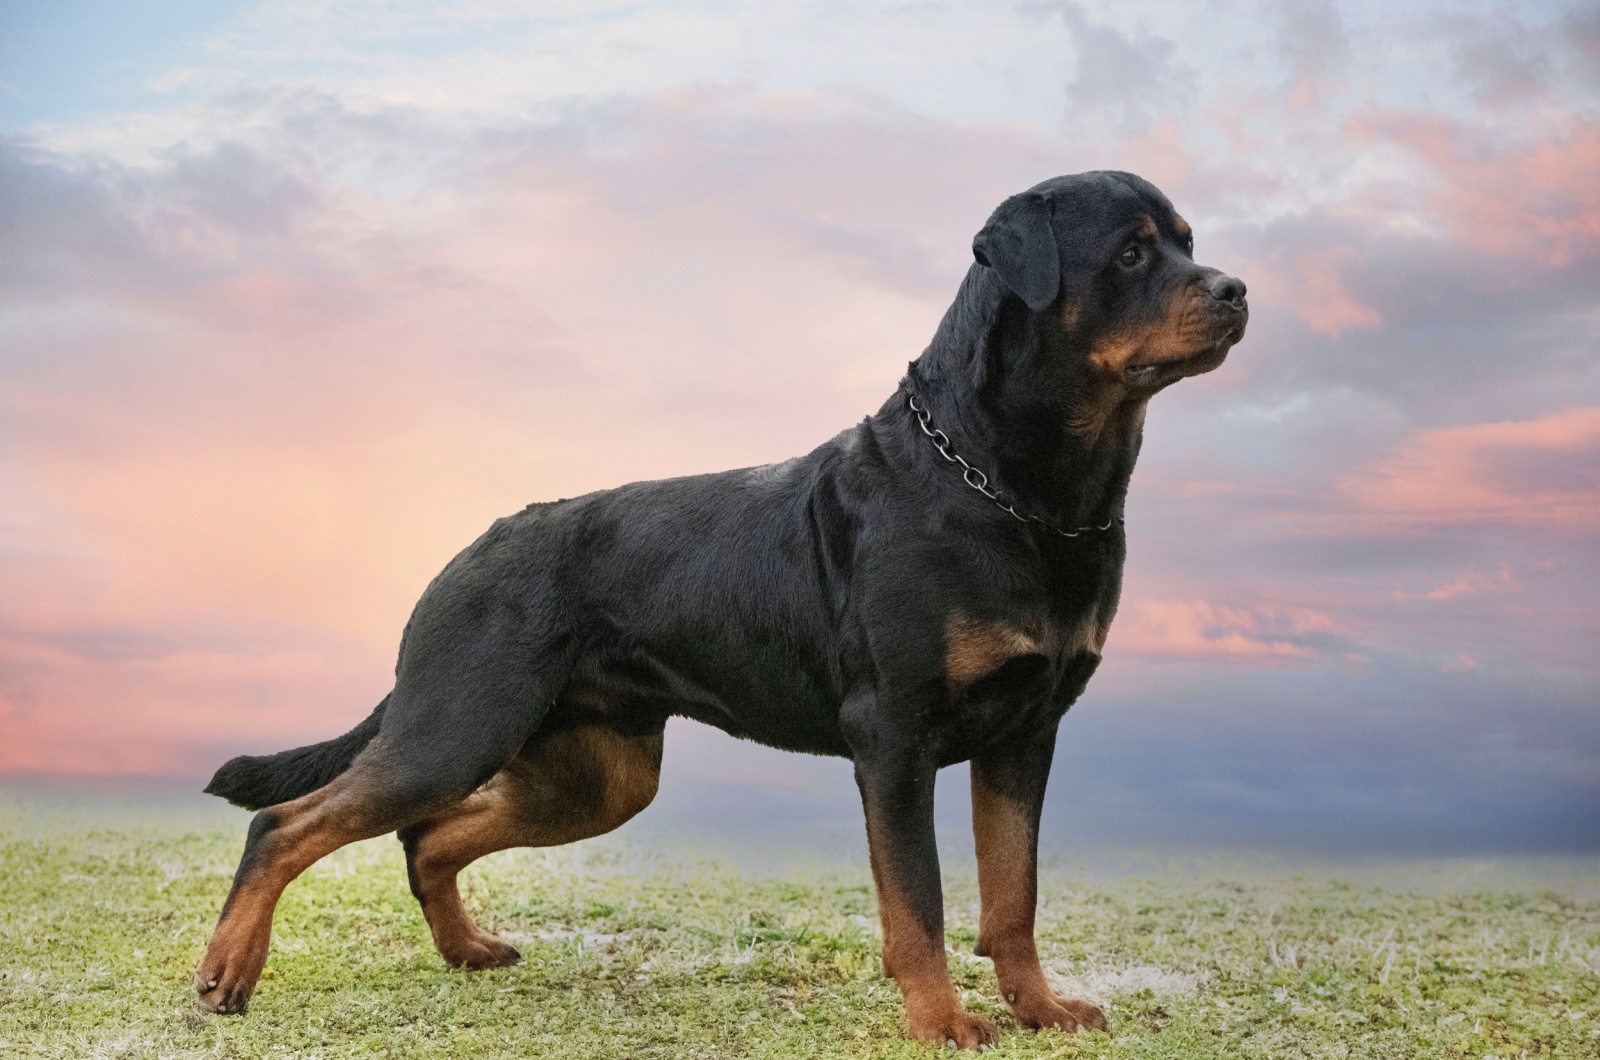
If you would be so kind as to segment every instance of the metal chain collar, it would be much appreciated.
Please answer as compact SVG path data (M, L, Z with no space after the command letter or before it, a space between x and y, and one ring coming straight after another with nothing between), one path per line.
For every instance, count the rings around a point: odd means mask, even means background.
M1112 514L1104 525L1079 526L1068 531L1036 515L1024 515L1018 512L1012 504L1002 499L999 491L990 486L988 476L950 449L950 439L942 430L930 427L930 416L927 410L919 406L914 395L908 393L908 405L916 417L922 432L930 438L938 452L947 462L958 464L962 469L963 481L1019 521L1037 524L1063 537L1074 538L1085 532L1109 530L1113 525L1124 523L1121 513Z

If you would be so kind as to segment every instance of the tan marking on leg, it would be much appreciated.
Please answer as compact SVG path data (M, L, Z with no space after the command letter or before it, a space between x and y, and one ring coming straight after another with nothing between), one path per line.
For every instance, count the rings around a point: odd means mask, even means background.
M504 786L491 783L449 811L419 825L407 836L408 870L438 951L449 965L474 970L517 964L521 956L510 944L476 928L462 901L456 880L460 870L479 856L522 844L528 829L504 791Z
M876 889L883 936L883 964L885 975L896 980L902 992L910 1037L940 1046L952 1043L959 1049L974 1049L999 1043L999 1031L988 1018L967 1012L961 1004L949 975L942 931L930 932L907 900L908 893L885 863L882 851L886 849L869 814L869 858Z
M295 800L268 809L278 822L247 854L249 869L236 879L196 975L197 1005L206 1011L228 1014L243 1014L268 956L274 909L285 887L317 860L351 842L381 834L390 828L375 823L359 809L363 801L360 778L347 773L323 788Z
M473 970L515 964L521 957L512 946L475 926L461 901L457 880L459 872L478 857L511 847L560 845L608 832L628 820L651 802L657 790L663 740L662 733L627 737L598 725L567 730L532 742L508 766L462 803L418 825L415 834L407 837L411 872L437 948L448 963Z
M599 825L601 832L608 832L630 819L652 802L658 790L664 736L659 733L644 737L625 737L608 729L598 728L591 731L587 743L589 752L604 763L605 779L603 809Z
M969 618L960 612L953 612L946 622L946 681L952 694L959 693L978 680L992 673L1012 659L1041 651L1040 638L1016 625L998 622L983 622Z
M1032 1028L1052 1026L1068 1031L1084 1029L1105 1030L1107 1025L1103 1012L1089 1002L1056 994L1045 978L1037 952L1034 932L1037 895L1036 826L1023 806L994 789L977 765L971 770L973 814L981 903L978 955L992 957L1001 992L1021 1025Z

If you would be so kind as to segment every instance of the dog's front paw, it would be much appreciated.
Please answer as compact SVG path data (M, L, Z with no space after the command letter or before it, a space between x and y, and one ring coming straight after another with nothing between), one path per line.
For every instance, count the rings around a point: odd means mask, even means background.
M966 1050L974 1050L999 1044L999 1032L994 1023L987 1018L967 1012L953 998L948 1004L935 1006L918 1006L915 1010L908 1008L908 1024L910 1037L938 1046Z
M1052 1027L1069 1032L1092 1030L1104 1031L1108 1029L1106 1017L1098 1006L1086 1000L1050 993L1039 993L1031 996L1008 999L1017 1020L1022 1026L1032 1029Z

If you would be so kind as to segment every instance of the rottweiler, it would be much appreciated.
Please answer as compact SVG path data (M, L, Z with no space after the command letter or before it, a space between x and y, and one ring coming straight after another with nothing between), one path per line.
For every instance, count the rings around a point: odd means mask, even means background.
M666 719L680 715L779 749L849 758L861 793L881 922L883 971L901 986L911 1037L971 1049L997 1042L996 1025L963 1009L948 973L933 810L937 770L969 761L981 907L977 954L993 958L1000 991L1022 1027L1105 1028L1095 1004L1056 994L1042 971L1034 940L1037 830L1059 722L1095 672L1119 598L1125 551L1123 507L1150 397L1177 380L1216 369L1246 329L1245 284L1193 260L1191 228L1156 187L1129 172L1101 171L1053 178L1003 201L975 237L973 262L929 344L879 411L803 456L761 467L635 484L529 507L495 523L430 582L403 630L393 689L355 730L323 744L225 763L205 790L258 813L251 822L237 874L195 979L201 1008L242 1014L265 964L275 903L287 884L318 859L353 841L397 831L411 884L444 960L471 970L514 964L517 950L473 924L457 890L457 873L477 858L508 847L561 845L616 829L656 795Z

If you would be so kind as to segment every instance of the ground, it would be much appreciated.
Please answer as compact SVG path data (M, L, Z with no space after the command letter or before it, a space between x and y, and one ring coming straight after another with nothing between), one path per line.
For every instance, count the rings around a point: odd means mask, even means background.
M611 839L550 851L512 851L487 859L464 874L469 905L482 923L517 943L526 960L515 968L470 974L447 970L431 946L392 837L359 844L325 860L289 889L277 915L272 959L245 1018L205 1017L192 1010L190 978L224 897L243 837L242 819L50 812L0 798L0 1055L8 1057L760 1057L928 1057L934 1050L905 1041L897 989L880 975L871 880L859 863L757 870ZM1112 1032L1072 1035L1019 1031L998 1001L990 962L972 957L977 911L970 864L946 871L951 969L970 1006L995 1018L1005 1031L999 1057L1600 1057L1600 898L1582 872L1556 885L1460 886L1424 865L1381 885L1332 874L1204 870L1125 875L1054 866L1043 877L1039 939L1047 968L1065 988L1105 1003Z

